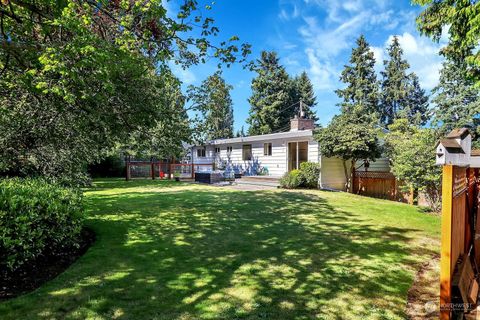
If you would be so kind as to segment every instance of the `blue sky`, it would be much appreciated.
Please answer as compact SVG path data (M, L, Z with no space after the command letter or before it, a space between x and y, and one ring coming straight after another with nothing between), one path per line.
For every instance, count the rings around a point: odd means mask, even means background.
M435 44L429 39L420 35L415 26L415 18L422 9L406 1L363 0L329 1L325 0L221 0L214 3L210 12L220 30L220 39L227 39L232 35L238 35L242 41L252 44L252 54L249 59L257 59L262 50L273 50L278 53L280 61L291 75L296 75L305 70L310 77L314 86L318 103L316 109L321 124L326 125L338 110L336 106L338 99L333 91L343 85L337 80L344 65L348 62L351 50L360 34L364 34L371 46L377 60L376 71L382 70L385 54L385 48L393 35L398 35L412 71L416 72L424 89L428 91L436 85L442 60L438 53L441 44ZM234 87L231 93L234 104L235 130L240 129L244 124L247 129L245 121L248 116L249 106L247 99L251 94L250 83L255 74L237 65L223 71L226 81ZM197 85L216 70L216 61L184 70L178 68L174 71L186 85L193 84Z

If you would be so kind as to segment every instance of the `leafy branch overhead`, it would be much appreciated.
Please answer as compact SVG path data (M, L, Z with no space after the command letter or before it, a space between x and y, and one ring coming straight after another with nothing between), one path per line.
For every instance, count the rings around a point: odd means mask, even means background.
M181 4L157 0L135 1L84 0L74 1L41 0L33 2L21 0L6 0L0 7L0 126L5 133L0 138L0 170L16 174L62 175L66 172L83 172L85 164L95 161L115 145L129 141L135 135L155 129L160 137L168 136L166 129L176 131L169 123L175 123L179 132L185 132L183 123L189 119L171 122L177 115L183 119L185 98L167 101L158 94L177 90L179 80L171 75L170 66L176 64L184 68L215 58L222 65L245 62L251 45L240 43L238 37L233 36L224 41L218 40L219 30L211 17L207 16L210 7L201 8L197 1L185 0ZM189 137L182 134L170 137L164 149L169 149L172 144L178 146Z

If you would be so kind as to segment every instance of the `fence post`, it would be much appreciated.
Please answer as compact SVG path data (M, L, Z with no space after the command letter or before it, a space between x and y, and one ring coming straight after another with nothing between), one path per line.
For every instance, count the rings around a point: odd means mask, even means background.
M129 157L127 156L125 157L126 169L126 181L129 181L130 179L130 164Z
M452 267L451 255L452 231L452 223L453 205L452 207L453 197L454 169L453 165L443 165L442 190L441 235L440 284L440 320L447 320L451 319L451 310L450 306L451 300L451 277L453 272Z
M191 178L194 179L194 165L192 162L191 167L192 165L191 172L191 176L192 174Z

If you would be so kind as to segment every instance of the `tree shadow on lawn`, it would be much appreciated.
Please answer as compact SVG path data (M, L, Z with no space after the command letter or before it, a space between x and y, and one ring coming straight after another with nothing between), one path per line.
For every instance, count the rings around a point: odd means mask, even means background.
M160 319L239 318L287 319L323 318L327 319L392 318L403 318L407 292L413 278L413 267L419 258L433 254L430 250L416 245L414 239L417 230L393 227L378 227L365 217L333 207L318 195L287 192L227 192L210 188L203 190L191 190L180 188L158 192L129 192L113 195L90 195L89 225L97 232L97 243L73 267L37 294L33 303L38 304L32 310L24 309L26 315L33 311L40 318L80 318L98 316L120 319L156 318ZM11 301L11 308L23 309L30 296Z

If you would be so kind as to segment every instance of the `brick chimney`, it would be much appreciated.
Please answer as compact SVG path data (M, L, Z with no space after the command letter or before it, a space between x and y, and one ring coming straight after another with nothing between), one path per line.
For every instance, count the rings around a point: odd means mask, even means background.
M292 120L291 118L291 126L290 131L309 130L310 130L314 129L315 125L314 124L314 120L310 119L308 119L301 117L300 119L296 114L295 116Z

